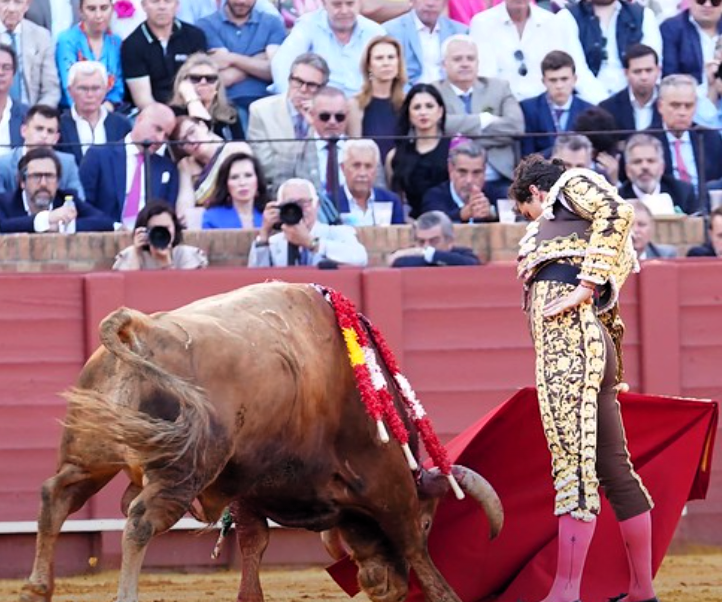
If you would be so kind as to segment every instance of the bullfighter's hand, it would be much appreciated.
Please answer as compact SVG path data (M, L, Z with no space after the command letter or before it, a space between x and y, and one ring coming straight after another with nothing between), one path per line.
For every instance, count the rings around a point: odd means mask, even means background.
M580 284L570 293L545 305L542 312L544 317L552 317L575 308L585 303L592 303L593 290Z

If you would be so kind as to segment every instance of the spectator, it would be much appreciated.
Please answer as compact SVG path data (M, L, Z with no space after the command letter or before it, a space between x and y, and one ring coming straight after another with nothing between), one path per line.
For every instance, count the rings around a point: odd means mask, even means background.
M665 213L666 206L672 204L681 212L688 215L700 213L704 210L691 184L676 179L671 175L665 172L664 148L658 138L645 134L636 134L629 139L625 148L625 167L627 178L627 182L619 188L619 195L627 199L641 199L654 214ZM667 195L672 203L663 203L662 195Z
M285 35L285 28L280 17L261 10L256 6L258 0L225 0L220 9L213 14L203 18L198 22L198 26L205 33L208 47L217 66L220 70L221 80L227 89L229 97L238 110L245 130L248 122L248 108L251 102L267 95L266 89L272 81L270 62L273 56L283 42Z
M252 245L249 257L249 267L283 267L297 265L318 265L322 262L363 267L367 264L367 251L357 238L355 230L351 226L322 224L318 220L319 198L311 181L294 178L285 182L279 187L277 201L267 204L263 214L263 222L258 235ZM281 223L281 208L294 203L302 212L301 220L294 224ZM280 232L272 234L273 230L280 227ZM284 214L291 212L286 208Z
M404 223L404 212L399 196L374 186L380 167L380 150L373 140L361 139L359 140L349 140L344 147L344 156L342 166L345 182L338 195L340 219L343 223L354 226L385 226Z
M572 56L576 66L578 77L577 89L580 96L588 102L597 104L625 87L626 83L623 70L623 64L628 48L634 44L641 43L651 47L661 56L662 50L662 39L653 11L637 3L624 0L581 0L576 3L569 3L555 18L556 39L565 44L564 49Z
M406 64L408 77L411 84L422 83L431 83L445 78L442 63L442 44L451 36L468 32L467 26L450 19L443 14L447 4L447 0L410 0L412 7L410 11L384 24L387 33L401 43Z
M113 220L116 228L132 229L139 212L146 204L146 190L149 190L149 198L163 199L175 206L179 187L178 171L171 160L155 153L166 140L175 123L173 112L169 107L154 102L142 110L136 119L131 131L124 139L124 144L93 146L87 152L81 165L80 176L89 202ZM148 156L149 164L146 172L144 146L148 142ZM150 180L146 185L145 178L149 172Z
M654 49L642 44L635 44L629 48L623 60L624 71L628 86L602 102L599 105L613 115L619 129L631 131L646 129L650 127L659 129L662 125L657 106L657 83L660 75L659 58ZM622 138L626 140L631 134L622 134Z
M349 123L348 130L351 137L364 137L373 139L380 149L382 164L395 142L389 136L394 129L398 120L399 111L403 103L407 78L400 42L390 36L380 36L372 39L364 50L361 61L361 71L364 81L361 91L349 102Z
M704 83L703 77L705 64L713 60L715 43L722 30L722 5L713 0L697 0L688 2L688 7L675 16L666 20L660 27L663 43L662 75L687 74L695 78L698 83Z
M219 169L213 190L203 217L202 229L244 229L261 228L264 207L268 201L266 184L260 164L256 158L246 153L234 153L225 157Z
M250 106L249 135L255 153L264 169L270 187L277 188L283 180L278 171L277 157L282 155L293 156L300 150L297 144L289 143L289 139L305 140L309 132L311 120L310 112L314 96L328 83L329 71L326 61L319 55L312 53L304 53L296 58L291 67L287 92L256 101Z
M113 0L80 0L80 8L81 22L61 32L58 38L55 54L60 81L61 93L60 107L65 108L71 107L72 101L68 90L69 84L69 73L72 66L78 62L87 61L100 62L106 70L106 85L103 90L103 99L106 110L111 111L120 106L124 99L124 81L121 63L121 39L110 32L109 25L113 7Z
M362 84L361 74L355 67L359 64L364 48L371 38L384 34L384 29L379 24L359 15L360 0L323 0L323 9L305 15L297 22L271 62L274 83L277 92L283 92L287 90L291 65L298 55L307 52L312 52L324 57L330 67L330 85L343 91L348 98L359 92Z
M80 18L78 0L61 0L57 1L49 0L31 0L26 15L27 19L44 28L51 32L53 40L57 40L59 35L78 22Z
M722 78L720 78L722 62L722 35L716 41L713 59L705 64L705 83L698 87L698 104L694 119L700 124L715 129L722 130Z
M73 190L60 190L57 184L62 176L62 167L55 151L47 147L38 147L29 150L20 160L15 176L20 186L0 197L0 232L25 233L57 232L70 233L78 231L112 231L114 223L99 211L78 198Z
M199 248L182 244L182 226L172 206L162 201L152 201L139 212L133 231L133 244L120 252L116 257L112 269L121 271L171 269L199 269L208 267L207 255Z
M506 0L487 10L477 13L471 21L470 34L479 49L479 55L483 57L479 67L479 75L506 80L517 100L521 101L538 95L544 92L542 80L541 64L544 57L558 46L554 34L554 21L553 14L529 0Z
M175 126L170 136L171 142L178 142L173 148L173 155L179 159L177 164L179 172L180 180L176 209L177 213L188 229L197 229L201 227L203 213L213 195L221 165L226 157L234 153L253 154L247 142L239 141L226 142L211 130L203 120L185 115L176 118Z
M551 159L557 159L563 162L565 169L571 169L580 168L593 169L593 146L590 140L586 136L577 134L569 134L557 137L551 154Z
M529 134L553 133L570 131L578 114L592 105L579 98L574 91L577 80L574 61L570 55L561 51L552 51L544 57L541 67L546 92L536 97L522 101L521 106L525 121L525 131ZM524 137L521 142L522 155L542 153L548 156L556 138L552 136Z
M10 95L14 102L23 103L27 105L43 104L55 108L60 100L60 89L54 51L54 45L48 30L26 19L25 16L30 4L29 0L5 0L0 7L0 42L8 44L16 53L18 60Z
M142 0L142 5L148 18L136 28L121 44L121 58L122 68L132 103L141 110L155 102L167 103L171 96L175 75L181 66L193 53L206 50L206 41L204 33L195 26L174 19L179 0Z
M446 122L445 131L450 134L459 133L469 136L483 135L479 142L487 151L485 192L493 203L500 198L506 198L515 162L514 137L524 132L523 112L506 82L498 79L477 77L478 69L478 51L470 36L458 35L447 40L442 49L447 77L445 81L436 84L442 96L446 109Z
M14 102L10 95L11 88L17 68L17 55L10 46L0 43L0 156L11 152L12 148L22 144L21 126L25 118L28 109L27 105L19 102Z
M202 119L208 123L214 133L224 140L244 140L244 128L240 121L237 109L228 102L225 87L221 80L218 68L213 60L208 54L199 52L191 55L178 71L174 80L173 93L169 103L176 115L188 115Z
M442 137L445 126L445 107L443 99L437 88L428 84L415 84L408 93L401 109L397 130L398 139L394 148L389 153L386 160L387 176L391 190L400 194L405 203L409 206L411 218L420 216L423 194L429 189L447 180L446 166L449 149L449 140Z
M10 153L0 157L0 194L7 193L12 194L17 188L19 184L17 179L18 167L22 157L31 149L37 146L53 147L59 141L59 114L57 109L43 105L35 105L28 110L24 123L21 127L21 135L24 142L23 146L16 147ZM58 185L61 190L73 190L81 201L85 199L84 190L80 180L78 169L73 156L69 153L57 152L56 157L62 167L58 174L60 179Z
M708 224L708 234L709 240L701 245L690 248L686 257L722 257L722 205L714 209L710 212Z
M467 140L454 145L449 152L448 163L449 180L430 189L424 194L421 210L424 214L430 211L441 211L456 223L474 223L497 220L497 212L495 204L489 200L483 191L485 182L486 162L486 152L478 143Z
M117 142L123 139L131 129L131 123L125 116L108 110L104 98L104 93L108 86L108 75L102 63L93 61L82 61L73 64L67 76L68 89L71 100L71 109L60 116L60 139L62 147L74 156L78 166L89 146L93 144L104 144L108 142Z
M179 0L179 6L175 16L181 21L192 24L196 24L199 20L216 12L223 3L218 0ZM265 13L280 17L279 11L271 0L257 0L256 4L256 8Z
M398 250L390 255L388 262L391 267L465 266L481 265L480 261L471 248L455 246L453 225L449 217L443 211L430 211L421 214L413 226L415 246L410 248Z
M722 140L717 132L697 126L693 121L697 102L696 89L696 82L691 75L678 74L666 76L660 84L658 106L665 132L661 134L655 134L663 144L665 167L665 173L675 178L692 184L698 193L700 181L708 182L722 177ZM704 164L698 154L698 147L701 142L704 148Z
M639 260L658 259L665 259L677 257L677 251L675 247L671 245L660 244L653 242L655 231L655 224L653 215L648 206L642 200L634 200L630 202L635 210L635 214L632 232L632 241Z
M603 176L612 184L616 185L619 180L621 153L619 149L620 137L616 132L618 127L612 114L600 107L591 106L577 115L573 123L572 130L587 137L592 144L593 150L593 160L592 169Z

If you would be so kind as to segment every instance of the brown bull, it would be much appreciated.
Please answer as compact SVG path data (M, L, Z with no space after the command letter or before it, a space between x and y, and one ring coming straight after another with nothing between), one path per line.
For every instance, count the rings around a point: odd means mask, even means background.
M35 565L20 597L23 602L49 601L53 596L53 548L63 522L123 469L132 480L121 502L128 519L123 538L118 602L138 602L138 576L150 538L167 530L190 510L203 521L214 522L231 502L241 551L242 578L239 601L262 602L258 569L269 538L267 518L289 527L331 532L325 542L337 554L341 538L359 567L360 585L375 602L397 602L407 595L409 568L414 570L428 601L447 602L459 600L428 557L426 539L438 501L448 490L448 481L435 470L413 474L397 442L380 443L375 425L360 401L344 343L331 307L313 286L267 283L206 299L170 312L149 316L125 308L114 312L101 324L102 347L90 358L68 398L69 406L57 474L43 484ZM462 467L453 467L461 487L479 500L488 515L492 536L501 528L502 508L492 488L480 476ZM416 437L412 436L413 452L418 455Z

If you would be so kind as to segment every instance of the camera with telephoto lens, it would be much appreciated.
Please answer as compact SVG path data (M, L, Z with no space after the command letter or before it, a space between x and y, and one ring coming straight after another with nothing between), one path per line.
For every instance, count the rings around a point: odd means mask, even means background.
M722 63L720 63L716 73L716 78L718 79L722 79Z
M282 225L294 226L301 222L303 218L303 210L300 204L295 201L289 201L279 207L279 221L274 226L274 230L280 230Z
M160 250L164 250L170 246L172 239L171 232L167 227L161 226L154 226L148 230L148 241L150 246Z

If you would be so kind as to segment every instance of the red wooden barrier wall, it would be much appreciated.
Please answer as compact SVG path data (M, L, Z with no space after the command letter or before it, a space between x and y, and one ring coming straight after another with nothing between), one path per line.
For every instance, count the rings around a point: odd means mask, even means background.
M269 279L321 282L345 292L384 331L402 366L429 411L442 438L447 439L510 396L518 388L533 383L533 356L524 316L520 310L520 288L510 264L470 268L399 270L211 270L189 273L103 273L43 275L0 275L0 523L35 520L40 483L54 472L64 402L56 394L73 383L85 359L97 344L96 327L101 318L122 304L148 312L170 309L202 297ZM632 391L722 399L722 261L647 263L643 272L628 283L622 299L627 331L624 359ZM722 484L719 467L714 471L708 501L692 503L679 531L685 540L722 545ZM90 555L102 553L104 559L115 559L119 551L119 533L63 536L60 573L79 569ZM208 539L194 539L190 546L187 534L173 533L152 546L148 565L207 564ZM32 535L0 535L0 577L21 574L28 571L33 547ZM119 479L71 518L119 518L118 500L125 484ZM282 562L322 559L319 547L306 551L296 533L284 534L284 550L269 551L272 558ZM232 550L224 561L233 562Z

